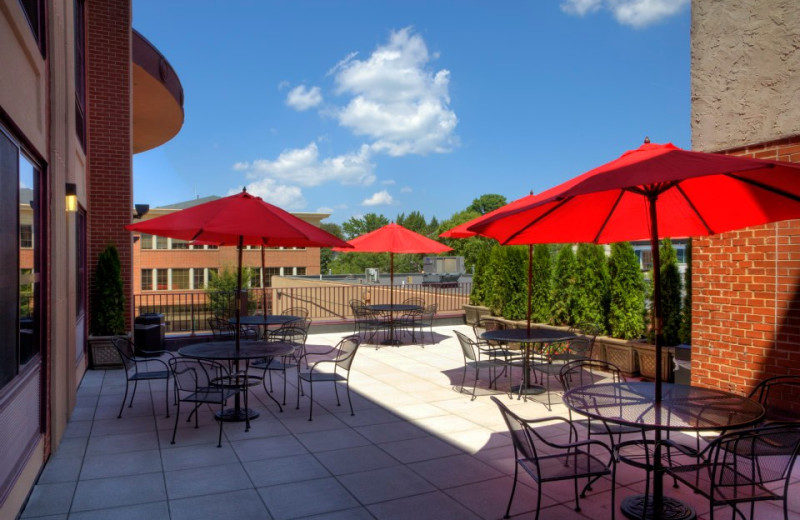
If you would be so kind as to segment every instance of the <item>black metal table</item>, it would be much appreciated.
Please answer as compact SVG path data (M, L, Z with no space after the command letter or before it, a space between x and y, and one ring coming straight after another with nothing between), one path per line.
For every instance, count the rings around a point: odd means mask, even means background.
M264 336L265 329L275 325L283 325L300 320L300 316L266 314L268 315L256 315L240 316L239 323L240 326L259 326L259 338ZM236 318L229 318L228 322L234 327L236 326Z
M250 340L241 340L237 350L235 340L227 340L193 344L180 348L177 352L182 356L191 358L221 361L227 361L233 365L238 372L239 361L245 361L244 380L248 382L247 369L249 360L288 355L294 351L295 347L289 343L265 342ZM219 420L230 421L248 421L259 416L258 412L249 408L241 408L240 395L236 393L234 403L234 407L226 409L221 412L217 412L216 416ZM267 394L280 408L280 404L268 393Z
M629 518L691 519L696 516L691 507L676 499L663 496L663 477L660 440L662 431L691 431L695 432L723 430L748 426L760 420L766 412L761 404L748 398L720 390L663 383L660 405L656 403L654 382L621 382L589 385L572 389L564 394L563 401L568 408L587 417L622 425L652 429L655 435L655 451L653 459L653 496L635 495L624 499L621 505L622 512ZM644 503L649 505L643 516Z
M539 346L568 341L577 337L575 333L554 329L533 329L522 328L518 329L501 329L486 331L481 334L481 338L488 341L494 341L500 343L519 343L524 347L523 366L523 383L511 389L522 395L531 395L544 393L546 389L541 385L535 385L530 383L530 361L531 351L535 346Z
M387 324L389 331L388 337L382 341L382 344L393 345L399 345L400 343L396 336L394 314L400 312L409 312L422 311L423 307L419 305L407 304L374 304L372 305L366 305L365 308L371 311L387 316Z

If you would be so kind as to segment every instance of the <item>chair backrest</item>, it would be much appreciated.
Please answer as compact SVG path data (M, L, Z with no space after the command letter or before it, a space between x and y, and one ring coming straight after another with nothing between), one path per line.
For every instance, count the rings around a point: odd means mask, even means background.
M566 361L582 359L591 359L593 342L590 338L583 336L578 336L569 340L563 344L563 349L560 348L554 351L555 353L550 356L552 360L559 360Z
M495 318L488 317L480 318L480 319L473 324L473 331L476 339L480 340L483 333L487 331L500 330L504 330L508 328L508 324ZM492 344L500 344L496 342L489 342Z
M517 458L522 458L530 460L538 465L538 456L534 439L539 437L525 422L525 421L505 406L497 397L491 395L491 399L498 407L511 435Z
M304 319L308 317L309 313L308 309L301 307L290 307L282 312L281 314L287 316L296 316Z
M127 336L114 336L111 340L119 355L124 368L128 372L135 367L136 363L135 356L135 351L133 342Z
M402 303L406 305L416 305L421 307L425 307L425 302L424 298L418 297L409 297L411 298L406 298Z
M759 485L763 485L781 481L788 482L796 458L800 449L800 424L783 423L765 426L749 430L739 430L720 436L712 442L716 445L711 454L712 469L710 477L714 486L718 488L728 488L741 486L748 490L752 481ZM724 496L735 496L733 491L727 493L723 491Z
M454 330L453 332L455 333L458 339L461 346L463 355L465 359L465 363L468 361L477 361L479 356L475 342L461 332Z
M355 311L355 309L359 307L363 307L366 303L362 300L356 299L350 299L348 303L351 309L351 310Z
M766 411L764 419L768 421L796 421L800 414L800 376L776 376L761 381L748 396L757 401L765 407Z
M208 317L208 323L213 335L215 338L222 337L229 337L234 335L234 330L227 320L217 317Z
M227 375L227 370L223 364L214 361L181 357L169 358L168 363L174 377L176 388L179 393L196 392L198 389L209 388L213 379Z
M559 374L559 378L563 388L566 390L583 386L587 386L600 381L613 383L624 382L625 378L618 366L606 361L590 359L579 359L568 362L561 367Z
M428 305L422 310L420 320L426 324L432 324L434 318L436 314L439 306L435 303Z
M307 338L307 333L302 327L295 325L289 324L270 331L266 334L266 341L290 343L296 345L305 345Z
M349 372L361 341L357 335L352 335L344 338L336 345L336 354L334 358L337 370L340 368Z

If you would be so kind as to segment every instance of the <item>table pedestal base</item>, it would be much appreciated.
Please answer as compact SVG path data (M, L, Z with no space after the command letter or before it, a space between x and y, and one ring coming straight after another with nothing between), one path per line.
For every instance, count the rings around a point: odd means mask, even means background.
M621 502L621 510L624 516L630 519L635 520L644 518L648 519L659 518L665 520L693 520L697 517L695 511L688 505L676 499L668 497L663 497L663 505L660 515L656 516L653 507L653 495L647 496L641 494L627 497ZM647 498L647 505L646 510L642 514L645 504L645 498Z
M259 417L260 413L250 408L228 408L221 411L216 412L215 416L217 420L229 422L241 422Z
M538 385L519 385L512 387L512 392L521 395L538 395L542 394L546 392L546 388L542 386Z

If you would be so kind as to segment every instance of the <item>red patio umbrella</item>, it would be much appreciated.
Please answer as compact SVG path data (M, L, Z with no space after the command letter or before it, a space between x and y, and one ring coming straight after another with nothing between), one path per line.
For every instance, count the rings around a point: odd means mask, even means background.
M644 145L541 194L531 204L509 208L470 227L470 231L495 238L503 244L558 243L578 242L611 243L621 241L649 239L654 263L654 325L656 333L656 401L661 399L661 318L659 253L658 240L665 237L705 236L740 228L800 217L800 165L683 150L670 144L652 144L646 140Z
M442 253L453 249L445 245L406 228L395 223L391 223L378 229L355 238L349 241L350 249L345 250L352 252L388 252L390 256L390 304L393 304L393 275L394 265L393 258L395 253L404 254L433 253ZM334 251L343 251L338 247L334 247Z
M238 249L237 284L237 295L235 307L236 322L235 341L238 350L240 338L240 306L239 297L242 281L242 248L246 245L259 245L269 247L351 247L348 243L315 226L304 221L277 207L264 202L261 198L248 194L244 188L241 193L221 198L162 216L125 226L127 230L174 238L197 243L217 244L223 246L237 245Z

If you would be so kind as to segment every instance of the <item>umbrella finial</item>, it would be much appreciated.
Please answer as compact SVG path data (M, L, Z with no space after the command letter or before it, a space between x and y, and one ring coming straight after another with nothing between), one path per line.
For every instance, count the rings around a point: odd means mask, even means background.
M243 187L242 192L245 193L247 192L246 187L247 186Z
M650 140L649 136L646 136L644 140L644 144L650 144Z

